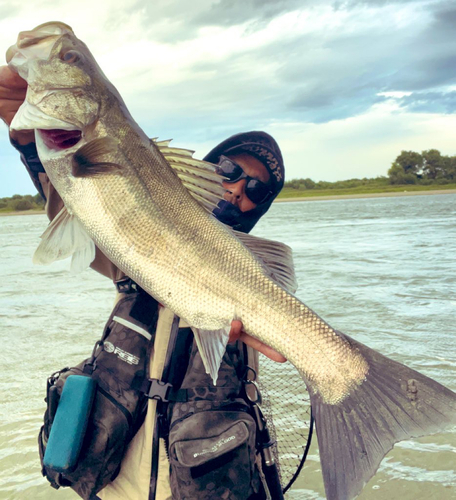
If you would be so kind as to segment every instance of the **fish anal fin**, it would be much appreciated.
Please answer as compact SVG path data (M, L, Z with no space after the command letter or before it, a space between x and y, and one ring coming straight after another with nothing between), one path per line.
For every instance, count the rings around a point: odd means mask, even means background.
M106 174L121 170L121 166L116 163L110 161L106 161L106 157L112 156L117 150L117 141L109 137L103 137L89 142L77 150L73 156L72 161L72 174L76 177L88 177Z
M192 328L197 345L206 371L212 378L214 385L216 385L219 369L226 350L226 346L228 342L231 326L226 326L228 327L213 331Z
M356 497L364 486L375 473L385 455L391 450L396 442L437 432L456 425L456 394L435 381L399 363L392 360L353 340L349 339L358 348L369 364L369 371L364 382L352 391L348 397L336 405L325 404L319 395L310 391L312 408L315 420L327 500L350 500Z

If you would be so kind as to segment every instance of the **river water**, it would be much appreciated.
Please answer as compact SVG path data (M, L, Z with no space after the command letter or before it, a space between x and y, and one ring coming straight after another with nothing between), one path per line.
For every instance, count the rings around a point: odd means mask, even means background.
M285 203L275 204L254 230L255 234L285 242L293 248L299 285L298 296L334 327L390 357L424 373L456 391L456 264L456 194L444 195ZM76 363L88 356L109 315L114 295L110 282L89 270L75 277L68 272L68 262L58 262L49 267L35 267L30 260L47 223L44 215L0 217L0 243L2 251L0 262L0 499L77 499L77 495L70 490L53 491L41 476L36 444L36 438L44 409L44 393L46 377L58 368ZM365 487L360 499L432 499L447 500L456 498L456 430L400 443L384 459L377 473ZM289 495L289 499L325 499L315 438L302 473Z

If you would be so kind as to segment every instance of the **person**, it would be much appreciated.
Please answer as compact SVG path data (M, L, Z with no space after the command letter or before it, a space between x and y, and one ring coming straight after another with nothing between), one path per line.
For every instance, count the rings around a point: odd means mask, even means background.
M281 152L275 140L264 132L245 132L229 137L214 148L205 156L204 160L215 164L225 179L222 184L225 190L224 196L213 213L217 219L238 231L248 233L268 210L283 186L284 180L284 167ZM186 402L173 401L167 411L168 424L170 428L186 415L223 408L238 402L241 385L239 367L256 363L255 351L259 351L275 361L284 362L285 358L266 345L243 332L241 321L233 320L227 350L222 362L216 388L206 373L189 328L181 322L178 337L182 348L172 355L178 360L178 369L174 369L173 384L186 392ZM163 447L151 437L155 424L148 421L149 411L145 421L131 442L123 461L121 471L117 478L98 493L98 498L105 500L150 498L150 474L143 471L152 471L156 462L155 481L153 497L158 500L183 496L190 498L193 485L184 484L181 470L169 470ZM62 200L50 182L38 157L32 131L10 131L11 144L18 150L32 180L38 191L46 201L46 213L51 221L63 207ZM258 467L255 463L252 478L244 479L235 475L225 484L213 485L212 475L200 480L198 498L225 498L259 500L267 497L259 477ZM5 66L0 68L0 117L8 126L25 98L27 83ZM137 290L129 279L97 249L95 259L91 267L114 281L120 293L115 306L116 315L121 313L122 296ZM169 333L173 313L156 304L158 315L155 327L155 341ZM228 476L237 467L228 464ZM66 132L62 132L59 140L67 140ZM248 481L248 485L239 487L237 483ZM245 493L239 493L246 496L236 496L236 489ZM171 491L168 483L171 476Z

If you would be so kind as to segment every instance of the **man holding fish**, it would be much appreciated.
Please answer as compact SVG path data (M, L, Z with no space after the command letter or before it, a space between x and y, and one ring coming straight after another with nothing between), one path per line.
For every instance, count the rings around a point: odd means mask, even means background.
M170 147L168 141L152 142L132 119L118 91L106 78L88 49L75 35L70 26L53 21L19 34L17 43L8 52L9 65L29 83L25 102L12 118L11 103L4 108L12 120L10 128L17 131L34 129L40 163L65 204L43 235L33 261L44 264L72 255L72 267L77 270L87 267L96 257L96 249L158 302L184 320L192 330L205 368L215 383L225 355L226 342L234 320L241 320L245 332L286 358L297 368L308 389L315 418L323 477L328 500L348 500L354 498L373 475L387 452L399 441L441 431L456 424L456 394L430 378L388 358L330 326L293 294L296 288L286 246L247 235L236 222L236 214L218 205L218 216L230 218L241 230L235 231L215 219L212 213L219 200L240 201L227 185L241 182L248 199L259 207L267 207L283 180L278 155L263 140L243 141L241 151L222 150L217 159L224 183L212 165L193 159L189 151ZM238 454L237 442L248 443L245 427L234 427L192 453L190 445L179 442L175 449L183 464L191 464L191 479L196 479L210 451L225 447ZM269 182L256 170L254 176L243 163L245 153L255 157L269 169ZM225 497L213 493L211 498L228 498L239 482L230 474L237 472L233 466L222 478L231 482ZM254 473L251 484L255 495L261 493ZM220 481L205 483L205 491L214 491ZM168 437L175 440L180 418ZM195 429L204 427L193 412ZM250 467L243 462L243 475L250 476ZM252 211L238 205L240 215ZM173 478L186 481L180 473ZM219 413L212 413L213 419L218 420ZM245 491L238 498L249 498Z
M227 139L213 149L204 160L218 165L219 173L225 177L222 184L225 190L223 197L214 211L214 215L222 222L241 232L248 233L267 210L283 186L284 176L284 167L279 147L272 137L262 132L240 133ZM241 320L232 320L229 338L229 355L224 358L221 372L230 385L237 389L223 395L227 405L238 396L240 362L233 362L234 356L241 359L242 363L256 365L256 357L252 349L256 349L275 361L284 362L285 358L268 346L243 331ZM21 154L21 158L36 188L46 201L46 211L51 222L64 206L62 200L50 181L39 159L36 149L34 131L24 130L10 130L11 142ZM136 455L145 453L138 444L146 429L141 428L138 438L134 440L118 478L99 493L100 498L109 499L127 497L131 500L137 498L146 498L149 493L147 478L138 477L139 464ZM6 65L0 69L0 117L9 126L25 98L28 83ZM197 349L193 349L188 360L184 361L184 366L188 367L181 375L199 387L210 386L211 395L218 394L210 378L201 370L202 364ZM122 295L132 282L98 250L91 267L114 281ZM76 134L72 131L54 130L48 140L61 147L70 147ZM155 495L156 500L169 498L169 487L161 464ZM251 491L249 478L245 477L240 480L247 484L244 490L252 493L247 498L260 500L265 498L265 492L256 477L256 491ZM158 335L164 329L163 320L159 319L156 329ZM186 329L182 328L179 337L182 344ZM113 314L121 315L117 305ZM238 340L251 347L244 349ZM218 384L223 386L223 378L219 377ZM227 492L218 491L217 495L223 495ZM200 490L198 497L205 498ZM234 495L233 499L242 497ZM179 493L175 491L176 498Z

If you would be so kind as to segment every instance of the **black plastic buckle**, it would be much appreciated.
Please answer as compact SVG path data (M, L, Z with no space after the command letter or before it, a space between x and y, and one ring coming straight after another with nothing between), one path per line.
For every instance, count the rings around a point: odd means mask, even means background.
M148 398L158 400L164 402L169 402L168 396L173 387L172 384L163 382L157 379L149 379L150 385L149 389L146 395Z
M126 293L124 294L134 293L138 292L140 288L139 287L132 279L128 277L124 277L119 280L115 281L114 283L119 293Z

